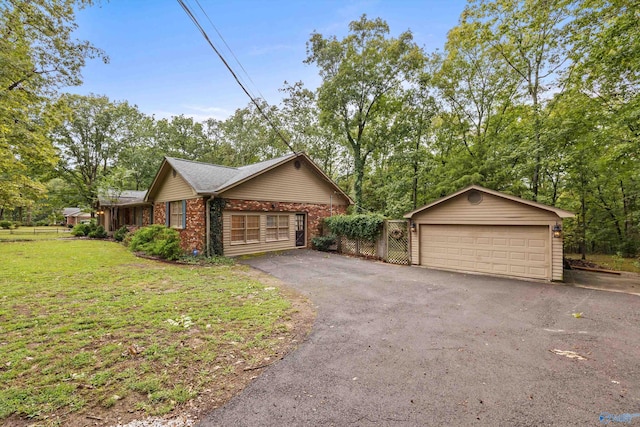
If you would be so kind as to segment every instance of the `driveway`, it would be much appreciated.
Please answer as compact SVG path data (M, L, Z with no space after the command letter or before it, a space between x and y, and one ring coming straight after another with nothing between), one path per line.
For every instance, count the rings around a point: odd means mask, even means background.
M600 425L601 414L606 422L609 416L640 413L640 300L638 296L561 285L455 273L388 264L311 251L300 250L250 259L244 262L273 275L310 298L317 308L318 318L308 338L298 349L270 367L241 393L202 422L203 426L307 426L540 425ZM631 425L640 425L639 417L632 419ZM574 352L557 355L554 350ZM584 361L567 356L582 355ZM581 319L571 315L582 311Z

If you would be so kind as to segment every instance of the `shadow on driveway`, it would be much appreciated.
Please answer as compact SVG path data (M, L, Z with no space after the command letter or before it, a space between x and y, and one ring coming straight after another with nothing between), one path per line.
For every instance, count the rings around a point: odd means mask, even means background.
M319 313L308 341L268 369L234 399L202 421L202 426L316 426L533 425L598 425L600 413L620 414L640 412L640 371L637 364L640 351L640 298L633 295L603 292L562 285L469 275L387 264L314 251L300 250L251 258L243 262L279 278L311 299ZM583 312L583 318L573 318L573 312ZM578 354L585 360L567 357ZM557 354L553 350L573 352Z

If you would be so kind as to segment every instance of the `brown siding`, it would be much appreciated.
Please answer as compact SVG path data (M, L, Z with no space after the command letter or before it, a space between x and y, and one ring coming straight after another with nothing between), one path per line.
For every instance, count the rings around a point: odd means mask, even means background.
M327 204L272 202L233 199L228 201L223 216L223 244L225 256L230 256L295 248L295 213L302 213L306 214L306 247L310 247L311 238L322 235L322 222L324 218L334 215L346 213L346 206L331 206ZM260 223L260 242L236 245L231 245L230 227L231 215L236 213L240 214L256 214L261 216ZM271 213L286 214L290 215L290 222L289 226L290 240L284 241L266 242L266 215Z
M188 199L195 197L196 195L192 187L177 174L174 175L173 168L169 171L159 184L159 189L154 199L155 202L159 202L174 201Z
M221 194L223 198L265 201L277 200L284 202L291 202L320 204L347 205L347 201L341 196L334 193L334 187L323 179L302 159L297 159L300 163L300 169L295 168L295 160L284 164L253 179Z
M497 225L504 224L534 224L543 225L558 219L555 213L547 211L484 193L482 202L476 205L469 203L467 199L467 192L424 211L415 214L412 219L417 223L442 224L493 224Z

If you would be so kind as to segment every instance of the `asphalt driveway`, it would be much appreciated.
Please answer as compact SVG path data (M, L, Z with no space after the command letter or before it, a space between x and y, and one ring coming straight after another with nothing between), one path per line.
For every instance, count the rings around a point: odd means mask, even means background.
M239 395L202 422L203 426L308 426L536 425L600 425L617 415L640 414L640 300L639 296L560 285L462 274L388 264L311 251L300 250L250 259L244 262L277 277L310 298L317 307L318 317L309 338L298 349L270 367ZM640 425L640 416L631 419L630 425ZM581 319L571 315L582 311Z

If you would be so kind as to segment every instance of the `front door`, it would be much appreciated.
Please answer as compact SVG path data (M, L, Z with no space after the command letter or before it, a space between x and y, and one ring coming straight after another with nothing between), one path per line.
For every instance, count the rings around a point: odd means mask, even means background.
M296 247L302 247L306 245L305 226L305 214L296 214L295 226L296 236Z

